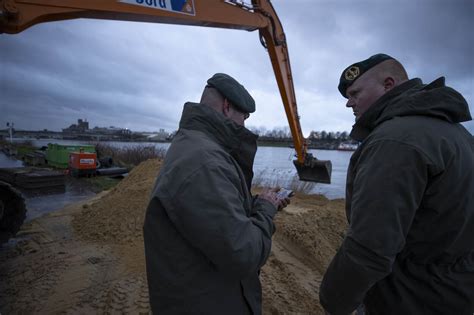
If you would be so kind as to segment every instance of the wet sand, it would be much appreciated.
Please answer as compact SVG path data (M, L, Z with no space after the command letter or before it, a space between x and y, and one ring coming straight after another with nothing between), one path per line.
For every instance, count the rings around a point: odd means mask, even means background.
M147 288L143 245L142 228L146 203L160 165L158 160L149 160L136 167L123 181L110 191L102 193L87 201L70 206L26 223L22 228L16 242L0 249L0 314L22 313L60 313L69 314L112 313L145 314L150 313ZM343 200L329 200L321 195L296 195L292 200L292 204L277 214L275 221L277 230L273 238L272 252L261 274L264 314L323 314L318 298L319 285L325 270L341 241L346 227Z

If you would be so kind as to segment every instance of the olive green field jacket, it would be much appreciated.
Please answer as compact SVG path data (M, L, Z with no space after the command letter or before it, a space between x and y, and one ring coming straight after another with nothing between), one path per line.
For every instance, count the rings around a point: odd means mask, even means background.
M268 258L271 247L271 238L275 228L272 219L278 210L270 202L251 196L250 189L253 174L252 169L256 148L256 136L244 127L236 124L220 113L203 104L185 103L179 129L168 150L157 179L145 217L144 230L147 275L152 311L157 314L261 314L261 287L258 273Z
M350 136L362 142L351 158L348 171L346 197L346 210L349 228L341 246L328 268L320 288L320 302L332 314L347 314L363 303L368 314L442 314L473 315L474 309L474 138L459 122L472 120L467 103L457 91L444 85L444 77L426 85L419 79L413 79L403 83L385 94L364 113L354 126Z

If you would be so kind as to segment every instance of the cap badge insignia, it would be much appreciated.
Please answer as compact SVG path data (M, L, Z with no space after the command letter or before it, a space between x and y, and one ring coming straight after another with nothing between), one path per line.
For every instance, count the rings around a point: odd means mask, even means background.
M351 81L355 79L359 76L360 72L359 67L355 66L353 66L346 70L345 75L346 80L351 80Z

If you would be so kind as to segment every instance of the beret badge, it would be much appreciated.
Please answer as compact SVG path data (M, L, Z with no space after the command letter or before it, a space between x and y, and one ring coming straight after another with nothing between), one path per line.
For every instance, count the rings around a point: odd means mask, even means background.
M360 72L359 67L355 66L353 66L346 70L345 75L345 79L351 81L355 79L359 76Z
M338 89L342 96L346 98L346 90L360 77L366 72L375 66L382 62L386 60L395 59L388 55L379 53L370 57L367 59L353 64L342 71L339 82Z

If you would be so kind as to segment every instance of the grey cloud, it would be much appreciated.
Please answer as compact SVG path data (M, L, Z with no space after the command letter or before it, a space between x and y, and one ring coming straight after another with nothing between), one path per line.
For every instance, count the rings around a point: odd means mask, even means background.
M250 32L157 24L88 20L75 20L37 25L18 35L0 35L0 104L3 115L0 116L0 128L13 119L18 127L26 129L60 129L74 122L78 118L87 118L92 125L106 126L113 125L139 130L176 129L183 103L187 101L198 101L206 79L215 72L228 72L240 80L250 90L261 91L258 103L265 103L266 110L282 107L279 97L264 97L279 94L267 52L260 45L257 32ZM377 52L389 53L403 62L411 76L419 77L428 82L442 75L446 76L448 85L458 89L472 105L474 40L472 34L474 2L467 0L403 0L399 1L377 0L307 0L289 1L279 0L273 2L286 31L299 109L305 132L322 125L329 131L329 123L349 129L354 118L344 110L344 99L339 95L336 87L340 73L345 66ZM255 121L268 121L259 118L271 116L273 120L267 122L267 129L287 124L284 115L271 115L257 112ZM474 131L474 124L468 122L467 127Z

